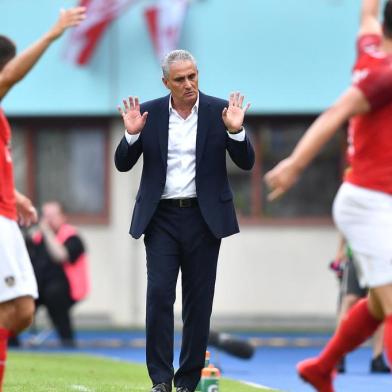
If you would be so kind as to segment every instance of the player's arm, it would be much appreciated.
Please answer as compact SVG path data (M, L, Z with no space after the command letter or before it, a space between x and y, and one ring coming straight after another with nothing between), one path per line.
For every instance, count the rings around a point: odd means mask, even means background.
M362 3L360 19L360 25L358 34L359 36L369 34L382 34L382 28L378 18L379 16L379 0L363 0Z
M356 87L350 87L333 106L320 115L309 128L300 140L291 155L282 161L265 175L265 179L271 191L269 195L269 200L274 200L282 195L295 184L299 176L321 149L348 120L351 117L358 114L366 113L370 108L368 101L364 94Z
M16 190L14 190L17 211L18 217L18 222L23 226L29 226L32 224L37 222L38 217L37 212L30 199L25 196Z
M81 21L85 19L85 7L76 7L68 10L61 10L59 18L53 27L37 41L24 51L8 62L0 72L0 99L4 97L11 87L25 76L31 69L50 45L53 42L62 35L67 28L78 25Z

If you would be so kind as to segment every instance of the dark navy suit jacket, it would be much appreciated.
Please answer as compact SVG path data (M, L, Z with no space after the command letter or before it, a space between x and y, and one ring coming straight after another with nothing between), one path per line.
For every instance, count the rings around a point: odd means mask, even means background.
M209 228L216 238L222 238L239 232L233 201L233 197L228 180L226 166L226 149L235 164L246 171L252 169L254 162L254 151L247 135L243 142L232 140L228 135L222 119L222 109L228 105L227 101L205 95L200 92L199 97L198 119L196 143L196 190L199 206L203 217ZM143 153L143 170L139 189L136 198L130 230L130 234L135 238L139 238L145 231L157 207L164 189L166 179L168 143L169 105L170 95L141 104L141 113L148 111L148 118L138 140L131 147L124 136L115 151L115 164L117 169L122 172L129 171L135 164Z

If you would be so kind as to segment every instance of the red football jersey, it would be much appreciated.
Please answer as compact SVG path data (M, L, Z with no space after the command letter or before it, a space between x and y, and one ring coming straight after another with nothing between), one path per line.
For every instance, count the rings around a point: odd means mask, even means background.
M345 180L359 186L392 194L392 56L380 50L381 36L372 34L359 37L357 45L357 60L353 70L353 85L360 89L366 97L371 107L370 113L353 117L350 122L348 133L348 158L351 169L347 172Z
M14 188L13 167L10 148L11 136L11 130L8 122L1 108L0 109L0 215L4 216L10 219L17 220L17 215Z

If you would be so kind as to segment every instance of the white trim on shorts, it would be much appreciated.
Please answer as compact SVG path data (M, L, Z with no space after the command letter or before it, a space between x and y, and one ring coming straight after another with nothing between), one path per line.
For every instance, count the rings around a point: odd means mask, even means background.
M38 298L38 292L37 285L34 273L22 234L16 222L3 216L0 216L0 303L25 296L30 296L35 299Z
M350 183L344 183L340 188L334 200L333 211L334 220L336 225L346 239L352 250L356 269L360 286L372 288L382 286L388 284L392 284L392 195L385 193L357 186Z

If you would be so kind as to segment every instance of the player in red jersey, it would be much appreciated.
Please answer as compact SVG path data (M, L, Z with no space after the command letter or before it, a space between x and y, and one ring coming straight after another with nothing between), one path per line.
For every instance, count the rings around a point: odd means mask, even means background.
M7 344L8 338L13 334L17 334L30 325L34 312L34 300L37 296L37 288L35 278L22 236L17 224L17 219L22 224L28 225L37 220L37 214L29 199L17 192L14 187L13 176L13 169L10 146L11 140L11 129L5 116L0 106L0 392L1 392L5 365ZM0 102L11 88L26 75L49 46L69 27L78 25L85 17L85 7L77 7L67 10L61 10L59 18L53 27L40 39L16 57L16 47L10 39L4 36L0 36Z
M363 0L361 14L361 22L357 46L358 58L354 68L352 86L347 89L335 104L318 117L298 143L291 155L266 174L265 179L271 191L268 199L272 200L282 195L295 183L301 173L328 140L349 120L349 148L351 168L334 201L333 214L336 225L350 244L352 250L360 284L370 288L368 297L358 302L349 312L331 339L318 357L301 362L296 366L300 376L315 387L318 392L334 392L332 380L335 366L343 355L355 348L371 336L383 320L385 321L385 348L388 360L392 365L392 160L392 0L386 2L384 10L384 18L382 26L378 21L379 0Z

